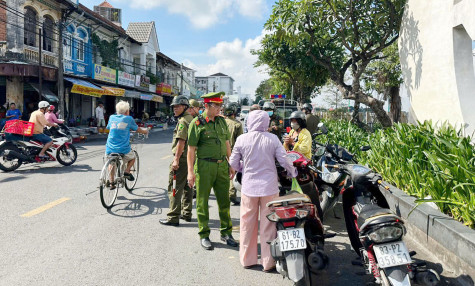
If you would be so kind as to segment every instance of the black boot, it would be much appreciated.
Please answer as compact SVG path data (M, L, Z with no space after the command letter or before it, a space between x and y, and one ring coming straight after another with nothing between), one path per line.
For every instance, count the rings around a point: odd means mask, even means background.
M209 250L213 250L213 246L209 238L207 237L202 239L201 240L201 245L204 249Z
M233 235L224 235L226 236L221 236L221 239L224 243L225 241L227 245L233 247L237 247L239 246L238 242L236 242L232 236Z
M159 222L160 224L168 226L175 226L175 227L179 226L179 223L175 223L171 222L167 219L160 219Z

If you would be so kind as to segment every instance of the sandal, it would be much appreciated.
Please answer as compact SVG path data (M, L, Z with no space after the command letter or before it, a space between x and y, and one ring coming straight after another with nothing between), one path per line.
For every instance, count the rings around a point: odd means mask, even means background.
M127 180L132 181L136 180L135 179L134 176L130 173L128 173L124 172L124 176Z

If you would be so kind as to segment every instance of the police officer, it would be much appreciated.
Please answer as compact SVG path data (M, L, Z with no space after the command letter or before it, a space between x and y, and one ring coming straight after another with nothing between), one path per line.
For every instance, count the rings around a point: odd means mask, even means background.
M301 111L302 111L306 114L306 118L307 130L313 135L317 130L320 120L318 116L312 114L312 105L308 103L307 103L302 106Z
M281 136L283 128L282 122L283 123L282 119L275 113L275 104L271 102L265 102L262 109L268 113L270 117L270 120L269 127L268 131L274 134L281 140Z
M199 115L200 105L200 103L194 99L190 99L189 103L190 105L188 110L188 114L189 112L191 116L195 117Z
M205 104L205 110L203 114L194 119L190 124L188 140L188 182L190 186L193 186L196 180L197 193L196 204L199 232L202 247L207 250L212 250L213 246L209 238L210 233L210 229L208 225L209 219L208 201L212 187L216 197L221 225L220 228L221 236L221 240L225 242L230 246L236 247L239 245L232 236L232 224L230 214L229 183L234 176L234 170L228 166L228 159L231 153L230 136L225 119L219 115L223 101L224 92L214 92L202 96ZM195 161L195 154L198 159Z
M230 140L231 150L232 150L237 139L237 137L243 134L243 128L242 123L235 119L237 112L237 103L227 103L224 107L223 111L226 118L225 120L229 130L230 134ZM230 185L229 192L230 200L234 205L238 205L241 203L237 199L237 191L233 184L233 180L231 180Z
M187 143L189 125L193 118L187 111L189 104L188 100L184 95L180 95L173 98L171 105L175 116L177 118L178 122L174 130L172 150L174 157L174 159L170 166L170 170L168 192L168 196L170 201L169 210L167 215L167 219L160 219L159 222L164 225L175 226L179 226L179 217L188 222L191 222L193 195L191 188L186 184L188 168L187 163ZM175 195L173 192L173 179L175 173L176 178Z

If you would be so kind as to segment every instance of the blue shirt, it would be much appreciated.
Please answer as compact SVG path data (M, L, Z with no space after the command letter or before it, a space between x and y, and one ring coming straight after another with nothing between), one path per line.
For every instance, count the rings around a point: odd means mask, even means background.
M22 112L18 109L14 109L14 110L9 109L6 114L7 117L10 116L14 115L14 117L6 119L8 120L11 120L20 119L21 113Z
M111 115L107 127L110 130L109 133L106 145L106 154L114 153L118 153L125 154L129 153L131 149L130 144L130 130L137 131L138 127L134 120L131 116L119 115Z

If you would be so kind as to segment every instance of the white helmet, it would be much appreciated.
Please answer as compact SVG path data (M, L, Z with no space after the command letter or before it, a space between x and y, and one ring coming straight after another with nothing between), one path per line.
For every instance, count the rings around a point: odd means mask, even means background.
M236 190L240 192L241 192L242 185L241 187L242 174L241 172L237 172L233 180L233 184Z
M46 101L40 101L38 104L38 108L41 109L43 108L47 108L51 105Z

